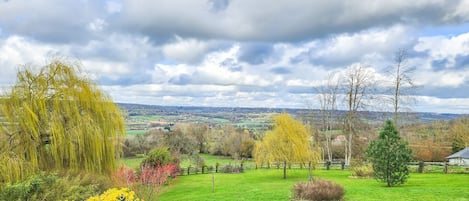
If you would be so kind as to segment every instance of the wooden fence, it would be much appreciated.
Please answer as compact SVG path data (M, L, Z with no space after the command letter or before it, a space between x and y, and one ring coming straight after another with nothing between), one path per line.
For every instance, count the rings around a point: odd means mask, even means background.
M224 164L220 164L200 167L181 167L180 171L180 175L193 175L197 174L220 173L240 173L245 170L262 169L283 169L283 163L265 164L261 166L258 166L251 162L251 163ZM410 171L416 173L469 173L469 167L465 166L451 165L447 163L441 162L410 162L409 167ZM319 163L314 167L311 166L311 169L316 170L320 169L323 170L346 170L350 168L343 163L339 161L335 161L330 163L326 162ZM295 163L293 164L287 164L287 169L304 169L306 170L310 168L310 163Z

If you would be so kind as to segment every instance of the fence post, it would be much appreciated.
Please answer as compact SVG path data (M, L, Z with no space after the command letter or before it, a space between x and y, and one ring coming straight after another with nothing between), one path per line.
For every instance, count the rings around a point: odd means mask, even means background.
M418 173L423 173L424 167L424 162L422 161L420 161L418 167Z
M448 170L448 165L446 161L444 163L444 173L446 174Z

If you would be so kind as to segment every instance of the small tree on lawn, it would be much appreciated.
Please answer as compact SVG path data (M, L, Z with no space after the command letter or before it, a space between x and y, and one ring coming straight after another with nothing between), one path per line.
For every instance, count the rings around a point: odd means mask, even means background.
M294 162L306 163L319 161L321 154L319 150L312 147L312 143L310 141L310 134L302 123L294 119L289 114L280 114L275 117L273 130L268 132L267 133L261 143L256 144L256 147L254 151L254 156L258 165L260 164L266 163L270 164L274 162L282 162L284 167L283 176L284 180L286 177L286 170L287 164L290 164Z
M402 140L396 128L391 120L387 120L383 129L379 134L379 139L370 143L366 151L367 156L373 165L374 177L379 181L386 183L388 187L405 183L409 175L409 171L407 165L410 161L412 156L412 152L407 143Z

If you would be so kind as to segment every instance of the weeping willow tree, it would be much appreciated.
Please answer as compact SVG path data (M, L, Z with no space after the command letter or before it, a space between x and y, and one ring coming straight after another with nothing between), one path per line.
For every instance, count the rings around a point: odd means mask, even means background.
M262 142L257 142L254 152L254 157L258 165L262 165L264 163L272 164L273 163L283 163L283 178L286 179L286 172L287 164L290 164L294 162L304 164L310 162L316 163L320 160L321 152L317 147L314 147L310 139L310 134L302 123L294 119L289 114L280 114L275 117L273 130L267 132Z
M1 97L0 114L2 121L0 132L0 149L2 154L0 158L14 159L28 166L29 170L55 170L66 169L100 173L109 173L114 169L121 150L121 138L124 134L125 128L123 118L118 107L114 104L109 96L104 93L91 81L85 77L80 68L80 64L55 60L39 69L24 67L17 73L17 83ZM23 174L21 168L7 172L1 171L1 179L5 181L19 178ZM5 163L0 163L0 169L6 167ZM5 175L14 172L15 175Z

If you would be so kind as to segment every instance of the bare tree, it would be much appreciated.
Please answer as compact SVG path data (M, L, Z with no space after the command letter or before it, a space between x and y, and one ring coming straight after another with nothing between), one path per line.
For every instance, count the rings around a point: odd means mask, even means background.
M321 130L325 137L324 148L327 155L328 160L332 162L332 146L331 141L333 129L333 124L335 116L337 109L337 97L339 90L339 79L334 79L334 74L329 74L326 84L316 88L318 95L321 109L320 107L321 114L322 126Z
M392 77L391 94L392 92L391 100L393 108L394 117L393 118L395 123L398 127L399 114L403 109L407 109L403 106L407 105L408 106L415 102L415 98L412 96L415 92L416 86L410 76L412 74L413 70L407 63L408 54L406 49L400 49L394 53L394 61L393 72L390 73Z
M346 165L350 165L350 161L352 157L352 145L354 136L357 136L358 132L356 125L358 125L359 117L357 112L361 109L365 109L373 98L374 90L376 89L375 84L375 80L374 75L369 66L365 64L357 64L350 67L345 74L343 83L345 96L344 98L348 109L347 113L345 117L345 131L347 134L346 138L345 151L345 161Z

